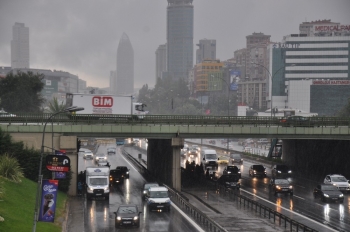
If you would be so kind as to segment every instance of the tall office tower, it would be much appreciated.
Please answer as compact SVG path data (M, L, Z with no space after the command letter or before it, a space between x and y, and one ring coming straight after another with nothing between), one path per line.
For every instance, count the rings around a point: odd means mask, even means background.
M156 55L156 82L158 78L162 79L163 77L163 73L166 72L166 58L167 60L166 53L166 44L164 44L159 46L155 53Z
M117 51L117 68L116 70L117 74L116 87L116 94L119 95L132 95L134 92L134 52L130 41L128 36L124 33L123 34L119 42L118 48Z
M16 22L12 29L12 38L13 36L11 43L11 65L12 69L17 68L30 68L29 65L29 29L27 26L26 28L24 23L18 23Z
M190 70L193 68L193 38L194 16L194 9L192 4L193 0L168 0L167 13L167 65L168 77L170 77L174 80L178 80L182 78L187 81Z
M110 75L109 88L109 93L112 94L116 94L116 85L117 87L116 81L117 77L116 79L116 71L110 71Z
M199 47L196 51L196 64L201 63L204 59L215 60L216 58L216 40L203 39L198 42L200 43L196 45Z

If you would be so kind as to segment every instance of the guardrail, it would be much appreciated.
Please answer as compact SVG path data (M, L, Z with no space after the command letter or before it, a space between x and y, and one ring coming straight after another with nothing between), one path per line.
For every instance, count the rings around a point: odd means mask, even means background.
M164 186L168 188L169 192L172 194L173 198L172 198L174 201L174 198L182 210L186 211L189 215L203 227L208 231L213 231L215 232L228 231L225 229L202 212L194 206L188 202L188 199L185 199L180 193L165 185Z
M317 232L317 230L315 230L309 227L308 226L298 222L268 207L249 198L245 196L241 195L236 192L236 190L231 189L227 190L222 186L216 186L219 191L224 193L224 195L227 195L230 200L237 200L241 205L249 207L261 216L266 217L273 220L274 224L278 219L279 226L284 226L285 229L291 231ZM284 223L284 225L281 224Z
M183 115L147 115L141 119L130 115L106 115L86 114L74 115L60 114L51 119L52 123L77 124L155 124L192 125L238 125L245 126L243 125L264 126L275 126L316 127L332 126L334 127L343 126L350 126L350 117L341 118L337 117L308 117L306 121L300 122L297 121L293 122L286 122L280 117L265 117L253 116L249 117L233 116L215 116ZM32 123L37 123L44 124L52 114L38 114L20 113L13 116L0 117L0 123L21 123L25 124Z

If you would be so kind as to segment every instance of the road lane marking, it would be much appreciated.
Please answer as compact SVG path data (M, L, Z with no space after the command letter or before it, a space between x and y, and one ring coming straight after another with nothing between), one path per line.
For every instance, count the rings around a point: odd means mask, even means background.
M242 189L240 190L246 193L254 196L264 201L279 207L289 212L297 215L303 218L313 222L321 226L326 228L330 231L338 232L337 231L339 230L335 230L319 222L305 216L294 211L288 209L282 206L279 206L276 204L263 198L258 196L258 195L251 193L245 190Z
M293 195L293 197L296 197L300 199L305 200L305 198L300 197L296 195Z

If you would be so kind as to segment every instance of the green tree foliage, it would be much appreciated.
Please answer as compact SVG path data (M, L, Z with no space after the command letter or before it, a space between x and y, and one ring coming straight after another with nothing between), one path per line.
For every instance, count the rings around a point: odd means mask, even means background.
M65 109L65 104L61 103L58 102L57 98L54 97L52 101L50 101L48 106L49 108L49 113L56 113Z
M337 114L338 117L350 117L350 97L348 100L348 104L343 107Z
M40 112L41 106L44 101L44 99L41 94L44 84L41 80L44 78L43 74L33 74L33 72L26 72L28 73L20 72L14 75L11 71L5 78L0 79L0 108L4 108L7 112Z
M0 156L0 176L1 176L9 180L17 183L21 182L21 178L23 178L23 174L22 169L19 164L16 158L12 157L7 154Z
M3 132L0 128L0 157L4 156L5 153L14 158L17 159L19 165L23 171L23 176L29 179L34 181L38 181L38 173L40 162L40 158L41 156L40 151L35 150L32 148L24 148L23 142L13 142L11 136L7 133ZM72 173L68 171L66 178L59 181L59 190L64 191L62 192L67 192L69 188L72 175ZM47 170L45 166L46 154L43 154L43 162L42 169L43 179L52 179L52 172Z

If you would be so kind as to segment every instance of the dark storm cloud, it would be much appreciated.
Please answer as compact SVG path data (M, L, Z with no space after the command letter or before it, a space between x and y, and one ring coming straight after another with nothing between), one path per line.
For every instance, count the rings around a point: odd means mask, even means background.
M110 70L116 70L116 53L119 40L124 32L128 35L134 49L135 61L135 87L140 87L147 82L152 87L155 82L155 51L160 44L166 43L166 0L71 0L52 1L46 0L0 0L0 66L10 66L10 42L12 38L12 27L15 22L25 23L30 31L30 64L32 68L64 70L78 75L82 79L86 80L89 86L108 87ZM245 47L245 37L255 32L262 32L271 36L272 41L280 42L285 34L298 33L299 24L304 21L327 19L344 24L350 24L350 17L348 12L350 8L350 1L304 0L287 1L273 0L218 0L214 1L200 0L194 0L194 45L200 38L217 39L217 58L223 60L231 58L235 50Z

